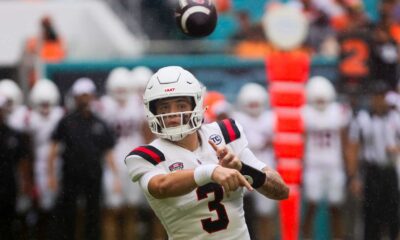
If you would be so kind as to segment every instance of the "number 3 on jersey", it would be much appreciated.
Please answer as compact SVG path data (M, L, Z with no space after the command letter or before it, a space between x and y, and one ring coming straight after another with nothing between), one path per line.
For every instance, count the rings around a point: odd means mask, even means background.
M197 188L197 194L198 200L201 200L207 198L209 193L214 193L214 200L209 202L208 205L210 211L216 211L218 218L217 220L211 220L211 218L200 219L204 230L210 233L216 232L227 228L229 221L227 213L225 207L221 202L223 199L223 189L221 185L213 183L210 183L203 186Z

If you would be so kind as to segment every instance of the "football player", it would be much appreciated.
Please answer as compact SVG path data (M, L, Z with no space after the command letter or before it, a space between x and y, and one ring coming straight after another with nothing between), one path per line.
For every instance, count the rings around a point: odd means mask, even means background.
M57 104L59 104L60 94L56 85L51 80L45 79L40 79L33 87L29 96L29 100L32 110L29 115L27 123L28 132L30 135L34 144L34 162L33 166L35 183L38 195L38 203L39 213L38 226L40 237L38 238L45 238L46 233L51 210L54 208L56 193L48 188L47 182L48 176L47 155L49 151L51 134L64 114L64 109Z
M144 94L147 83L153 74L153 72L150 68L143 66L138 66L134 68L133 68L130 73L130 78L129 89L131 89L131 92L133 101L136 101L136 104L138 104L141 106L136 110L141 112L145 117L144 111L142 106L143 102L143 94ZM154 135L151 132L148 126L147 122L146 122L142 129L144 131L142 132L144 139L145 143L148 143L154 139Z
M164 226L170 239L250 239L246 223L244 219L243 200L244 187L251 191L255 189L267 197L274 199L286 199L290 191L278 173L256 158L249 149L246 137L240 125L232 119L227 119L209 124L203 124L203 100L205 89L191 73L178 66L171 66L160 69L152 76L147 85L144 96L144 101L147 118L151 130L158 138L148 145L138 147L129 153L125 160L131 179L140 185L150 205Z
M233 114L234 119L241 123L248 140L248 146L255 156L262 161L268 166L275 169L275 162L272 145L272 142L275 118L274 114L268 110L268 95L266 89L260 85L255 83L247 83L240 89L237 100L238 111ZM257 239L274 239L274 215L276 211L276 206L275 201L266 198L259 194L250 194L255 204L257 235Z
M108 240L115 239L133 239L138 238L136 223L138 222L137 213L137 208L145 201L142 193L138 185L132 183L125 166L124 159L127 153L132 149L132 145L139 145L144 144L142 129L147 122L145 118L144 111L140 111L144 107L139 102L132 99L132 95L129 88L130 72L127 68L119 67L111 71L106 81L106 88L107 94L100 99L101 109L100 114L117 135L117 142L113 150L114 157L116 160L122 191L116 192L114 186L114 173L107 167L104 168L104 174L103 178L105 207L104 222L104 238ZM122 218L122 224L117 220ZM121 231L123 237L118 236Z
M131 70L130 88L133 94L137 96L140 96L140 102L142 99L141 100L142 97L144 92L148 81L153 74L153 72L150 68L143 66L137 66Z
M8 79L2 79L0 82L0 94L7 98L7 105L6 109L8 117L7 116L7 121L10 127L20 131L25 131L27 126L26 125L26 118L29 112L27 107L23 105L23 94L20 88L14 80Z
M305 238L311 238L312 228L312 224L318 203L326 198L329 208L333 238L343 238L343 232L341 222L341 215L340 210L345 199L345 193L346 179L344 166L343 141L345 136L343 131L349 122L350 116L350 112L336 101L336 92L331 82L327 79L321 76L311 77L306 87L306 90L308 102L302 112L306 130L306 148L304 170L304 182L305 198L308 203L305 218L303 229Z

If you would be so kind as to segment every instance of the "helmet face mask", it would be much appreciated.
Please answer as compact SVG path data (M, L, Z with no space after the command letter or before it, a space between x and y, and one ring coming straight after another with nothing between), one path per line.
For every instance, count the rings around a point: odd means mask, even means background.
M159 114L154 116L151 122L158 122L155 126L157 129L157 134L159 137L168 139L174 141L179 141L185 137L189 134L194 132L198 128L201 126L202 122L196 121L196 119L192 117L196 115L203 114L203 111L199 112L187 111L185 112L169 113L163 114ZM174 126L169 126L168 122L168 118L179 118L179 123Z
M151 131L158 137L168 139L172 141L179 141L183 139L188 135L196 131L196 130L202 126L204 113L203 104L205 89L191 73L180 67L171 66L169 67L162 68L151 77L147 85L144 95L144 101L146 114ZM164 99L175 98L178 97L190 97L192 107L190 111L172 112L159 114L156 112L154 107L158 100ZM179 123L172 126L168 126L168 118L179 118Z

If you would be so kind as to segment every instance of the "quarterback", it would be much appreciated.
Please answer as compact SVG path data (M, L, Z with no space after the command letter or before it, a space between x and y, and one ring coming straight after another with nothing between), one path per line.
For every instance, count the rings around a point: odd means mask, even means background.
M161 69L150 78L144 94L144 105L150 129L158 138L148 145L138 147L129 153L125 160L131 179L141 186L150 205L164 226L170 239L250 239L244 217L243 202L243 195L245 190L251 191L255 189L266 197L277 200L287 199L289 193L289 189L277 172L273 170L257 159L247 146L247 141L240 124L232 119L228 119L203 125L203 116L204 112L203 101L205 89L191 73L178 66L169 66Z

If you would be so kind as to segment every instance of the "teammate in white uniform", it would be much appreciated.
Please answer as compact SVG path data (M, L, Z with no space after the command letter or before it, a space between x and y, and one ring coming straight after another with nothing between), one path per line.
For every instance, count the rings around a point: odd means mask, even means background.
M193 75L180 67L172 66L163 68L154 74L148 83L144 96L144 101L150 128L158 138L149 145L136 148L126 157L125 161L132 180L139 183L145 194L148 201L167 231L169 239L249 239L249 235L245 221L242 201L244 186L250 191L254 188L266 196L275 199L284 199L288 197L289 190L279 175L273 170L257 159L247 146L247 141L241 127L233 119L227 119L209 124L203 124L203 98L205 90ZM244 175L249 179L248 183Z
M121 239L118 235L122 231L122 239L133 239L138 238L136 223L138 222L137 215L137 209L139 205L145 201L142 192L137 184L133 184L125 167L124 160L127 154L132 150L132 146L144 144L143 133L143 128L147 122L143 111L139 111L144 108L138 101L134 101L128 87L130 74L129 70L121 67L112 70L106 82L106 88L107 94L100 99L101 109L100 114L117 135L117 142L113 150L114 157L116 160L122 191L116 192L114 186L114 173L106 166L104 167L103 178L105 209L104 220L104 237L106 240L117 239ZM119 218L123 219L122 224L118 221Z
M342 146L342 142L344 138L343 131L349 122L350 114L345 108L335 101L336 93L333 86L329 80L323 77L318 76L310 79L306 88L307 93L308 103L304 108L302 112L306 130L306 146L304 168L304 183L305 197L308 203L304 226L304 238L311 238L312 224L314 218L317 205L321 200L326 199L328 203L330 211L332 233L334 238L342 238L343 234L340 216L340 210L345 199L345 193L346 179L344 165L344 156Z
M56 193L49 189L47 181L48 177L47 159L50 146L50 139L53 131L64 114L64 109L58 106L60 97L59 91L54 83L47 79L41 79L35 84L30 93L29 99L32 110L30 112L27 124L28 130L34 144L34 175L35 183L38 195L39 214L38 225L38 229L45 231L40 233L45 236L50 217L49 215L54 206L56 197Z
M145 116L144 112L143 103L143 94L144 94L147 83L151 77L154 73L151 69L145 66L138 66L134 68L133 68L130 73L130 79L129 88L132 96L132 100L137 102L133 104L138 104L141 106L135 110L142 112L139 114L143 114ZM142 132L145 144L146 143L148 143L154 140L154 136L150 130L147 123L146 124L146 125Z
M241 88L237 99L238 111L234 112L233 118L242 125L248 140L248 146L257 158L262 161L268 166L275 169L275 162L272 144L273 136L274 132L275 116L272 111L268 111L268 95L266 89L260 85L255 83L248 83ZM257 193L251 194L255 204L257 235L257 239L274 239L275 232L274 225L274 215L276 212L276 205L275 201L268 199Z
M23 94L20 88L15 81L8 79L2 79L0 82L0 94L6 97L8 101L7 112L8 117L7 120L9 126L19 131L26 131L27 123L27 119L29 114L29 110L26 106L22 104L23 102Z

